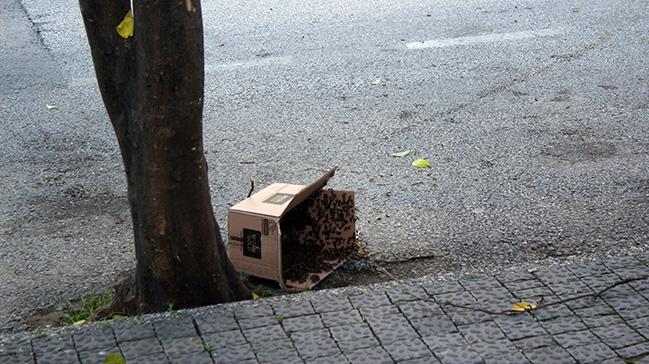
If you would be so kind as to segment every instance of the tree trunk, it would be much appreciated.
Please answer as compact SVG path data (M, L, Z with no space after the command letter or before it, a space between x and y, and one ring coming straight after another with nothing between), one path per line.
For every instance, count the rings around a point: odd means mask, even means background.
M227 256L211 204L206 161L203 150L202 123L204 68L202 19L199 0L134 0L135 33L132 38L122 39L115 30L130 8L129 0L79 0L101 94L117 137L126 172L136 251L135 298L138 311L160 311L172 304L176 308L191 307L248 298L251 294L242 283Z

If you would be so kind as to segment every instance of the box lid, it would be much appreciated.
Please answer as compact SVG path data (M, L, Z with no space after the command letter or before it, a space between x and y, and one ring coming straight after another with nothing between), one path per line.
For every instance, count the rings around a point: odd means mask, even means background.
M337 167L334 167L317 180L307 186L296 185L280 183L274 183L233 206L229 210L247 213L263 215L271 217L280 218L286 213L305 200L312 194L325 186L328 181L334 174Z

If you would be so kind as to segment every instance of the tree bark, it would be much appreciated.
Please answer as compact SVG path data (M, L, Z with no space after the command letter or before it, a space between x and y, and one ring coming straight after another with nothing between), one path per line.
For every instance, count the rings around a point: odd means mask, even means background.
M172 304L176 308L192 307L249 298L250 293L242 283L227 256L211 204L206 161L203 150L202 121L204 74L203 35L200 0L134 0L135 31L133 38L123 39L117 34L116 27L130 8L129 0L79 0L100 90L118 141L126 172L136 251L135 294L138 311L162 311Z

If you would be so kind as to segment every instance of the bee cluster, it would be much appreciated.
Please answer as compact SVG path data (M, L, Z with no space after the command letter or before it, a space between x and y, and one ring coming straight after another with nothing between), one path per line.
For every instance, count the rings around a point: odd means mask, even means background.
M336 263L347 258L357 251L358 247L354 229L356 218L353 194L329 190L322 190L315 193L306 200L287 213L280 223L282 234L282 262L284 279L301 282L308 280L316 284L320 279L316 273L333 269Z

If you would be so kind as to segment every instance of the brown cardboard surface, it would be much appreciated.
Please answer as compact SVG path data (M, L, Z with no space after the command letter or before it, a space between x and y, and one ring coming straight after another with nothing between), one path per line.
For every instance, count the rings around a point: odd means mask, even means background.
M281 183L274 183L235 205L229 209L228 218L228 255L237 271L243 272L259 277L277 281L283 287L288 284L293 287L310 288L314 286L345 261L346 257L328 262L331 269L321 272L308 273L306 280L302 282L290 281L284 282L282 268L285 257L282 253L282 233L280 224L285 214L323 188L336 171L335 167L309 185L304 186ZM355 220L342 231L337 231L333 234L333 238L344 238L345 242L355 242ZM343 191L327 190L336 199L351 198L351 207L354 208L354 191ZM322 238L322 243L330 248L331 238ZM309 246L302 245L304 249L308 252ZM300 209L295 216L302 215ZM316 266L322 266L319 262Z
M238 203L230 208L230 211L236 211L273 217L279 217L285 212L291 201L295 196L305 188L305 186L280 183L274 183L269 186L256 193L250 197ZM283 195L288 197L288 199L282 203L274 203L268 200L276 195ZM283 202L280 198L278 201Z

